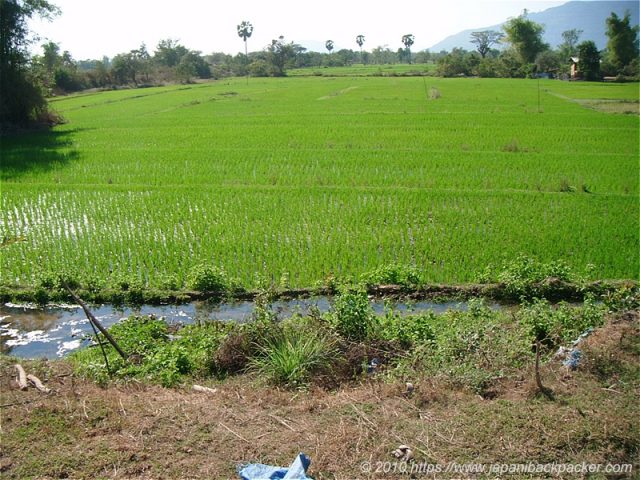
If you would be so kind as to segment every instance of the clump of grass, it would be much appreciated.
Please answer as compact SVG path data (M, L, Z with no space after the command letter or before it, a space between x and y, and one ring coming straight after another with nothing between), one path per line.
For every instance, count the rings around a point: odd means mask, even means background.
M513 138L510 142L504 145L501 149L504 152L519 153L536 152L539 150L535 147L530 147L522 146L517 139L518 138Z
M567 193L572 193L576 191L576 189L574 186L570 185L569 181L565 178L563 178L560 182L560 192ZM588 191L584 188L585 186L583 185L583 189L586 193Z
M273 337L263 339L263 344L259 346L257 354L250 360L249 369L272 383L296 388L308 385L313 374L327 369L334 358L336 350L335 342L327 335L322 332L291 328L284 328L281 332Z
M504 152L511 152L516 153L520 151L521 149L519 145L517 138L513 138L510 142L504 145L501 150Z

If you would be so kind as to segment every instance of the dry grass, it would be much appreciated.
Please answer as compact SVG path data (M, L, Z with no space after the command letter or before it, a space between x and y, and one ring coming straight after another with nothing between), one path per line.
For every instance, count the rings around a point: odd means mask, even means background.
M578 102L588 108L589 108L606 113L640 115L640 103L636 100L611 100L600 99L596 100L582 100Z
M585 364L573 373L553 361L543 366L541 374L545 386L553 391L556 401L547 400L536 392L532 366L523 369L521 379L496 386L490 399L447 387L433 379L412 379L416 390L407 397L404 384L367 380L332 391L316 389L303 393L262 387L247 376L235 377L217 386L217 393L209 394L137 384L118 385L105 389L74 377L65 362L25 362L28 371L38 374L55 392L46 396L34 390L20 391L14 385L14 369L6 357L0 364L2 450L0 454L0 471L6 479L30 478L205 479L234 478L237 463L253 461L287 466L300 450L312 457L311 473L316 479L408 478L404 475L364 475L359 468L362 462L392 461L391 452L403 443L412 447L416 461L446 464L450 462L547 462L634 463L637 472L640 429L637 413L637 399L640 392L638 312L615 318L588 339L584 346Z

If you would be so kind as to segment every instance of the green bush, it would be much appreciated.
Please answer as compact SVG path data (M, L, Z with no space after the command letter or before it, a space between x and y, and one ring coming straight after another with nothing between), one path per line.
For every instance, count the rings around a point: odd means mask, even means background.
M471 300L467 311L449 311L441 315L421 315L421 321L427 324L429 334L422 342L415 342L413 347L399 363L392 374L403 376L411 375L415 376L417 371L427 376L438 376L454 384L469 388L479 393L484 393L495 380L513 373L533 356L521 326L513 324L509 316L503 313L491 311L482 300Z
M219 322L195 326L187 326L179 330L176 335L171 336L165 321L150 317L132 317L111 327L110 332L119 345L129 356L129 360L123 360L111 346L107 346L107 356L111 371L107 371L101 350L97 347L86 348L75 353L71 358L78 373L100 382L105 382L112 378L135 378L152 381L167 386L172 386L180 382L185 375L207 375L210 370L210 359L232 326Z
M202 292L221 295L233 289L233 282L231 282L224 269L210 265L200 264L192 268L188 273L186 281L187 288Z
M504 263L502 269L497 272L490 266L478 275L478 281L482 283L497 282L501 283L504 287L506 295L512 299L531 298L557 293L556 290L560 287L557 282L563 282L568 284L579 283L583 280L578 276L566 262L560 260L544 263L526 255L520 255L515 260Z
M387 311L385 315L380 318L378 330L378 334L382 339L390 341L398 341L404 348L410 348L416 345L432 342L435 338L435 334L432 326L435 316L434 312L427 312L416 315L404 316L396 314L392 311Z
M370 304L366 291L359 289L343 289L335 298L332 310L328 315L329 322L335 329L337 333L345 338L352 340L361 340L365 339L376 330L377 318Z
M615 290L606 294L603 298L604 304L609 311L612 312L636 309L640 308L640 289L636 286L634 287L630 286L621 286Z
M410 266L395 264L381 266L372 271L362 274L360 277L361 282L368 286L380 285L387 284L398 285L406 287L415 287L423 283L420 272L417 268Z
M522 305L516 316L519 322L524 328L530 342L540 341L552 348L574 340L588 329L602 325L606 308L603 304L598 303L592 296L587 295L583 306L575 307L563 302L555 306L543 299L535 299Z

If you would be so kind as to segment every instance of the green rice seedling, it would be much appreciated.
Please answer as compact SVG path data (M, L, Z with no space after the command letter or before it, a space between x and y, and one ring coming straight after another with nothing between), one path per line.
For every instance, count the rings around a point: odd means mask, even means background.
M36 288L39 271L73 271L80 288L91 289L120 274L136 280L144 290L187 287L198 265L216 265L245 288L260 288L260 277L270 286L284 279L289 288L310 287L332 274L337 278L354 278L387 265L409 265L421 272L423 282L466 282L489 264L499 265L523 252L546 262L562 259L575 269L593 263L592 279L634 278L640 268L639 241L637 118L593 111L571 100L586 98L637 98L637 86L547 83L543 90L544 115L537 113L537 83L526 80L488 79L430 79L428 84L443 94L438 101L426 102L423 78L363 77L260 79L247 86L242 81L95 93L55 99L55 107L69 122L50 131L3 138L3 156L0 231L3 237L24 239L4 246L0 258L0 286ZM570 186L587 185L596 195L577 190L572 196L559 191L561 178ZM518 154L502 149L517 137Z

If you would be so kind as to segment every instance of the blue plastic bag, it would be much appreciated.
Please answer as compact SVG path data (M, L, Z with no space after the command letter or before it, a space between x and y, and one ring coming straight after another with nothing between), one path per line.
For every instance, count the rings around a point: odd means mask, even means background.
M243 480L313 480L305 474L311 462L309 458L304 453L300 453L289 467L281 467L262 464L247 464L239 466L238 473Z

